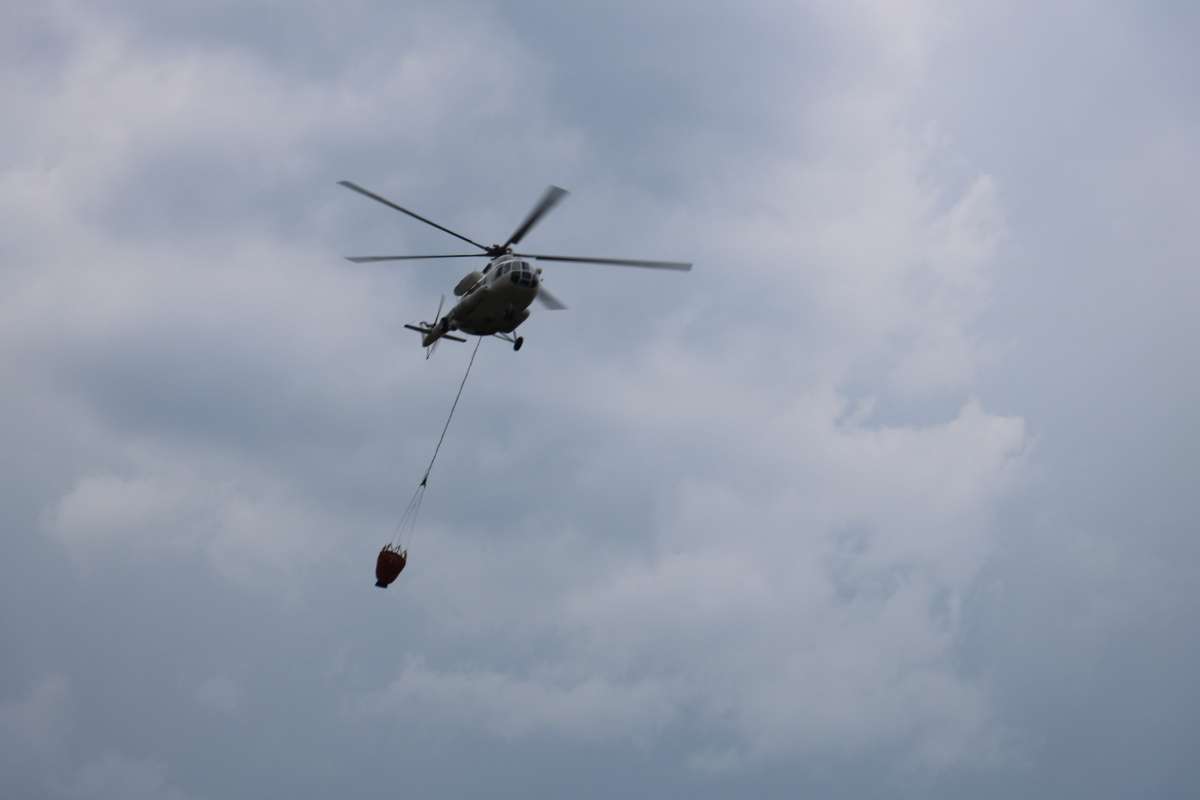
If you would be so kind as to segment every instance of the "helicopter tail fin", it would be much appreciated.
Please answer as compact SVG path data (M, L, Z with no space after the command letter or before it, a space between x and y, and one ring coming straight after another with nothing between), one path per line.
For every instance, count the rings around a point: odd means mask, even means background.
M422 321L419 325L405 325L405 327L418 332L422 334L422 344L426 349L426 359L430 358L436 348L437 342L444 337L459 342L466 342L464 338L449 333L451 322L449 318L442 319L441 312L446 297L442 295L432 323Z

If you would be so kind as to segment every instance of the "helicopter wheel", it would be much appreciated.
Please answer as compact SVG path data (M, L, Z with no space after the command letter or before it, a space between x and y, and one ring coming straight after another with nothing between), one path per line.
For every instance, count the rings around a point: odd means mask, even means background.
M518 337L515 341L513 345L514 351L519 351L522 346L524 341L523 337Z

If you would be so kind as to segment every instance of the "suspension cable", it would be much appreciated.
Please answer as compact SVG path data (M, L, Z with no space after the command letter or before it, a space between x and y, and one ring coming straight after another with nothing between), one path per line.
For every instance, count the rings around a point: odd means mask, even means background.
M483 337L478 337L477 341L447 418L428 466L419 486L425 487L445 437L468 378Z
M415 536L417 520L428 481L460 399L482 341L481 337L478 338L459 387L427 468L397 524L393 536L392 547L399 550L406 550Z

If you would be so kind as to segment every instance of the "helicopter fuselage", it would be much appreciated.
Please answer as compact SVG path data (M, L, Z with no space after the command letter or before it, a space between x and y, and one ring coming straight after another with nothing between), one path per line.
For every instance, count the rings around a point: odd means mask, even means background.
M537 296L541 271L518 257L505 255L492 260L482 272L467 276L463 282L467 284L460 299L450 311L432 325L432 330L423 337L422 344L427 347L443 335L455 330L478 336L488 336L500 333L511 333L530 316L529 307Z

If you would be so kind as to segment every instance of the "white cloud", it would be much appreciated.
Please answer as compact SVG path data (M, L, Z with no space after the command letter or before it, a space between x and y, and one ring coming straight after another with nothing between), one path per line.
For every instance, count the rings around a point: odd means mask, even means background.
M195 457L193 463L181 465L159 448L137 448L130 458L133 477L102 473L83 476L46 517L46 531L62 543L82 567L101 568L107 559L143 561L169 556L204 555L219 573L247 584L292 580L298 571L309 568L329 554L348 534L346 525L278 479L228 459Z
M775 449L766 483L786 483L790 475L802 476L800 484L778 490L757 486L765 465L746 452L725 459L726 480L710 478L681 485L658 533L656 553L648 563L631 563L599 584L566 597L567 622L576 658L607 675L647 669L687 688L694 706L704 709L714 730L729 726L741 750L768 756L909 742L917 752L949 757L945 741L963 743L954 756L972 758L971 743L990 736L987 693L954 670L952 653L959 628L959 606L992 548L989 515L1019 463L1025 440L1020 421L991 417L970 403L953 422L924 429L838 429L831 424L821 437L772 424Z
M649 539L632 552L609 542L613 532L576 516L574 532L528 520L537 535L493 528L488 544L448 529L425 531L404 588L409 612L439 620L440 640L494 642L504 650L536 640L543 645L536 667L521 671L408 665L388 688L361 701L420 714L453 726L505 736L554 736L576 741L654 739L686 717L708 744L692 753L698 766L744 767L774 760L897 748L925 766L993 762L1006 735L997 723L987 685L958 671L955 652L962 629L962 604L995 546L994 509L1020 475L1028 440L1021 420L990 415L972 400L949 422L922 427L884 427L840 423L838 409L810 400L782 419L756 415L737 423L747 440L716 455L717 473L675 466L673 477L650 478L664 497L653 520L631 520ZM655 447L625 465L643 475L664 475ZM697 429L685 423L660 435L666 454ZM740 411L734 405L708 418L715 427L731 424ZM607 462L621 455L597 444L592 457Z
M111 475L97 475L84 478L60 501L51 526L70 545L102 543L132 532L152 534L156 531L178 529L177 509L181 500L177 491L147 477L126 479Z

